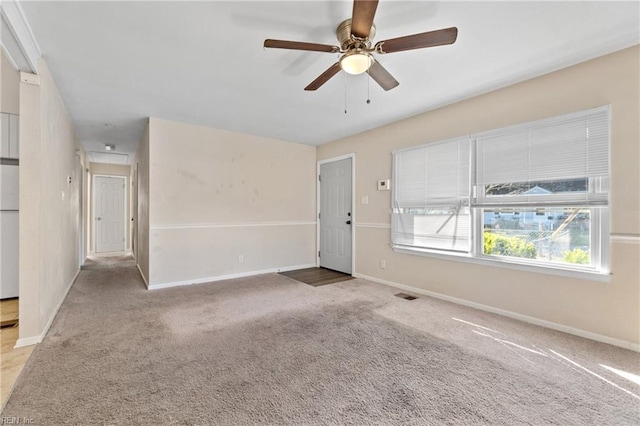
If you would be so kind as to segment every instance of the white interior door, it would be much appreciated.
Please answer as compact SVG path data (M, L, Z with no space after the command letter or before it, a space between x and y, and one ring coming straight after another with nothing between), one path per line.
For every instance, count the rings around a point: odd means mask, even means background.
M320 266L326 268L350 274L352 274L352 158L326 163L320 165L320 215L319 219L320 239Z
M104 252L108 252L123 251L125 242L124 223L124 207L125 179L118 177L109 177L95 176L94 195L95 250L97 253Z

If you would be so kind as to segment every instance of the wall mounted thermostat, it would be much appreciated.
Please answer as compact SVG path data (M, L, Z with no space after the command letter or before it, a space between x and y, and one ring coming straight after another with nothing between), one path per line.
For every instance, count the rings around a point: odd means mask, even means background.
M390 182L389 178L385 180L379 180L377 184L378 188L378 191L384 191L389 190Z

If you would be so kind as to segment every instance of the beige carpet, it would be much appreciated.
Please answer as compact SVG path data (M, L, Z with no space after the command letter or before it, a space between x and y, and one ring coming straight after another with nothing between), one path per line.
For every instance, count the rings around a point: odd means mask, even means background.
M640 425L640 386L604 366L640 376L639 354L424 297L409 302L394 296L398 290L360 280L315 288L275 274L150 292L145 289L135 267L83 270L43 342L37 347L22 374L2 415L32 419L36 425L142 424L299 425L491 424Z
M83 270L94 270L117 267L121 267L136 266L135 260L132 254L99 254L97 255L92 255L88 256L81 268Z

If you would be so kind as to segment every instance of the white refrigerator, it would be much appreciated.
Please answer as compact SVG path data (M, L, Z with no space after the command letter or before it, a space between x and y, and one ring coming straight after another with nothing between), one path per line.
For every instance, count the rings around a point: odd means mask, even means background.
M1 145L0 154L0 299L4 299L18 297L19 293L18 267L19 219L18 193L19 189L18 180L19 175L18 144L18 116L2 113L0 124Z

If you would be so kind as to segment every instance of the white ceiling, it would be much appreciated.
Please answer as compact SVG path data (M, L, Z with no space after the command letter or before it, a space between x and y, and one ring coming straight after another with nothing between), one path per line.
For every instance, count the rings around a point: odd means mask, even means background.
M438 2L381 0L376 15L377 34L375 41L452 26L460 30L455 45L377 56L381 63L396 77L401 86L386 93L364 75L352 76L340 73L314 93L302 89L338 59L335 54L263 49L263 39L270 38L336 44L335 27L351 15L352 1L344 1L124 2L67 1L23 2L22 7L76 126L77 134L87 151L104 151L104 143L115 144L118 153L133 154L144 129L145 118L151 116L312 145L321 144L640 43L640 2ZM371 104L365 103L369 89Z

